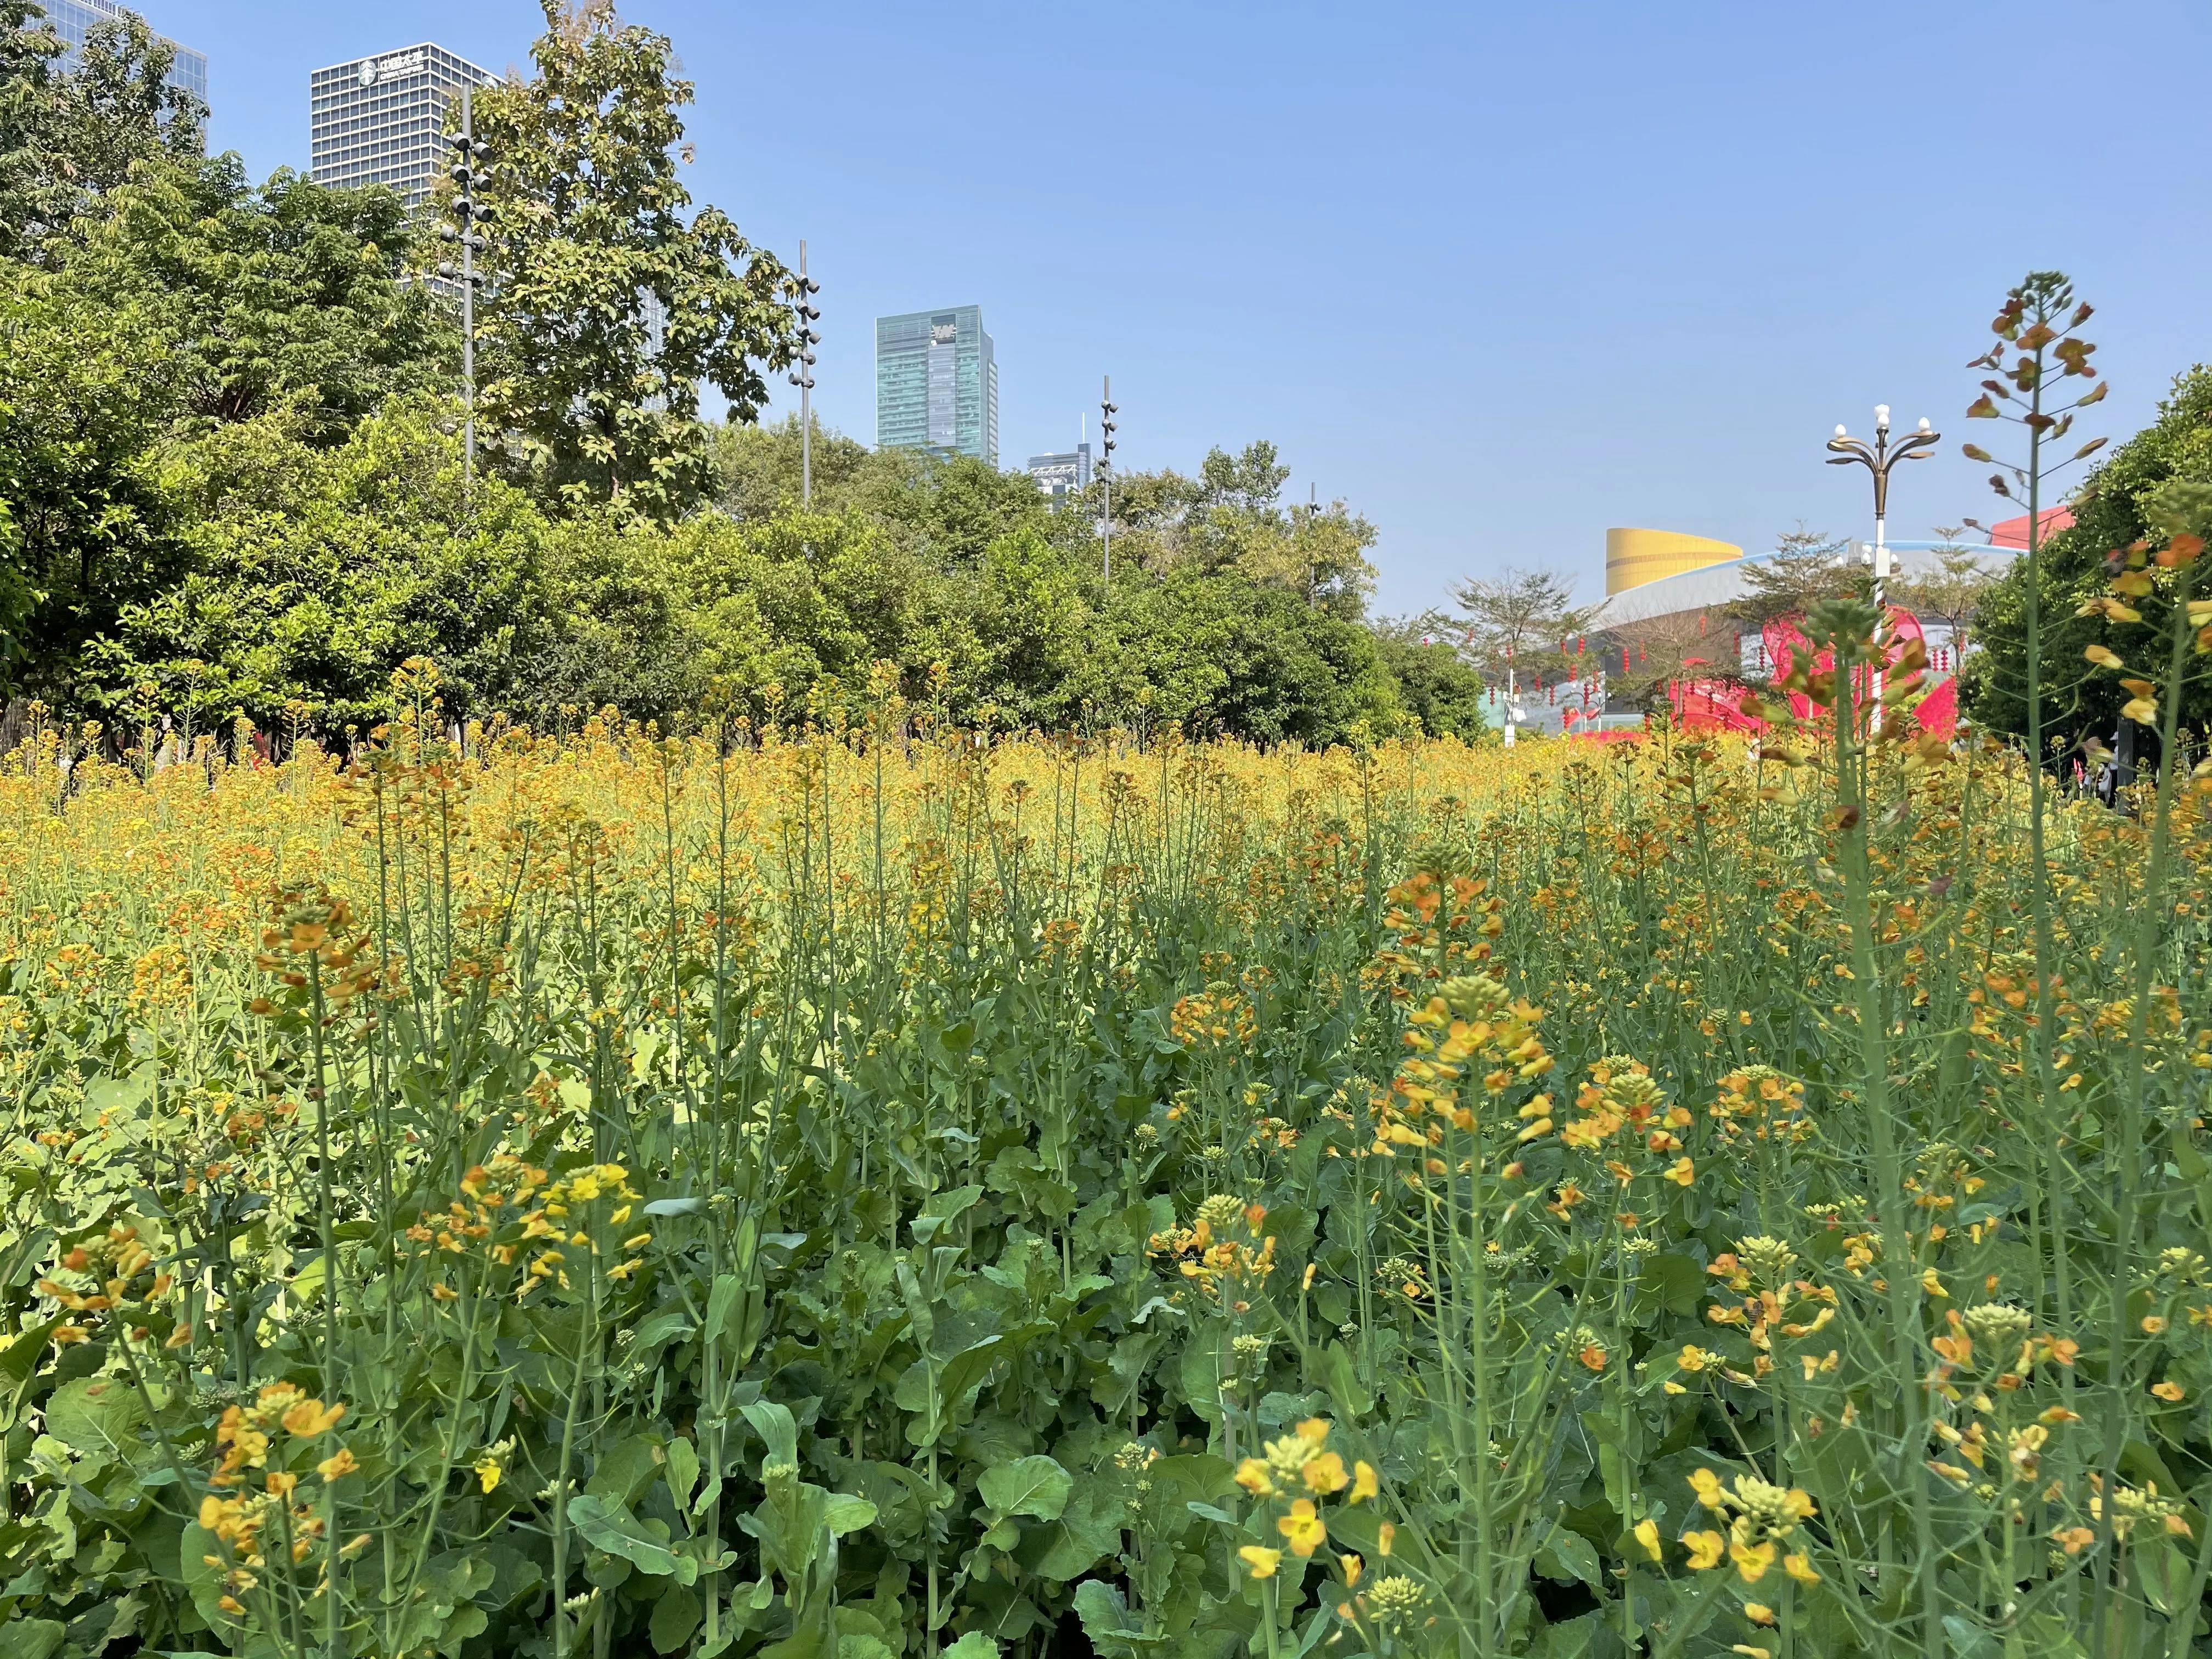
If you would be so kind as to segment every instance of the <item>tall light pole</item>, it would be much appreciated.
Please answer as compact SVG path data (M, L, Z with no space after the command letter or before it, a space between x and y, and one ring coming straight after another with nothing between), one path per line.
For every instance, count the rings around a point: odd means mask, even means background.
M447 139L455 158L450 174L458 189L451 206L454 222L439 227L441 240L459 244L460 257L458 271L452 261L440 264L439 275L460 283L463 320L463 373L465 399L465 499L472 501L476 449L476 385L474 352L474 297L479 280L474 270L474 252L489 246L475 227L489 220L491 214L471 193L489 179L481 164L489 156L489 148L473 138L471 89L465 87L461 94L460 129Z
M817 358L812 348L820 343L822 337L811 325L820 319L820 311L811 304L811 296L819 292L819 285L807 275L807 243L803 238L799 244L799 252L796 313L799 323L799 347L797 368L787 376L790 383L799 389L802 447L802 507L811 504L811 392L815 384L812 373Z
M1117 428L1113 417L1119 409L1110 397L1110 375L1102 378L1102 456L1097 470L1101 481L1103 509L1102 529L1104 580L1110 584L1110 533L1111 525L1110 486L1111 458L1115 447L1115 434Z
M1826 447L1833 453L1828 465L1865 465L1871 475L1874 487L1875 538L1873 551L1874 599L1878 616L1877 628L1887 621L1887 584L1891 573L1886 538L1887 499L1891 468L1900 460L1925 459L1940 439L1925 417L1919 421L1917 430L1893 446L1890 441L1890 408L1886 404L1875 406L1876 430L1872 445L1850 436L1840 423ZM1872 719L1876 731L1881 727L1881 703L1887 674L1877 665L1874 680L1875 708Z

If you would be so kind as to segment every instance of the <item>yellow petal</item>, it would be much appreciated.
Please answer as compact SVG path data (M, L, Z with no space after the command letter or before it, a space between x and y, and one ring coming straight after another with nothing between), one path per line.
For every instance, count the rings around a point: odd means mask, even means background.
M1731 1544L1729 1553L1742 1581L1747 1583L1756 1583L1762 1578L1775 1559L1776 1551L1772 1542L1761 1542L1756 1545Z
M1308 1462L1302 1469L1302 1479L1308 1490L1322 1494L1332 1494L1342 1489L1349 1480L1340 1455L1329 1451Z
M1281 1551L1255 1545L1241 1547L1237 1554L1248 1565L1250 1577L1263 1580L1274 1575L1281 1557Z

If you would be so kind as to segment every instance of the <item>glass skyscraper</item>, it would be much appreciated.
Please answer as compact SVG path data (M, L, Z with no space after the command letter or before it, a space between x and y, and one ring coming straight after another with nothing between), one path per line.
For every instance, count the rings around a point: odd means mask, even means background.
M59 63L63 69L72 67L92 28L100 22L120 19L131 12L115 0L37 0L49 25L64 43L65 50ZM167 83L195 95L204 106L208 100L208 64L204 54L161 37L175 50Z
M877 322L878 447L908 447L973 456L995 466L998 459L998 380L993 338L983 329L980 307L969 306L879 318Z
M410 208L426 200L448 155L444 142L449 107L457 103L463 88L499 84L499 77L431 43L316 70L311 73L311 175L316 183L341 187L380 183L396 191Z

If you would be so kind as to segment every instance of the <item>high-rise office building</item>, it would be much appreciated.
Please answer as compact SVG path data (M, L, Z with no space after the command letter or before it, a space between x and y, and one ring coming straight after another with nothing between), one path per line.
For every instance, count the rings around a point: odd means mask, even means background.
M449 107L458 102L463 88L499 84L498 77L435 45L424 44L313 70L311 75L311 175L317 183L342 187L381 183L393 188L411 208L426 199L448 155L444 141Z
M1068 495L1085 489L1091 477L1091 451L1086 441L1070 452L1031 456L1025 467L1042 491L1057 506Z
M73 66L92 28L102 22L118 20L133 13L115 0L38 0L47 22L65 45L60 64L64 69ZM174 57L167 83L193 94L204 105L208 100L208 64L205 54L159 36L173 49Z
M980 307L969 306L880 318L877 320L878 447L903 447L973 456L996 466L998 456L998 380L993 339L983 329Z

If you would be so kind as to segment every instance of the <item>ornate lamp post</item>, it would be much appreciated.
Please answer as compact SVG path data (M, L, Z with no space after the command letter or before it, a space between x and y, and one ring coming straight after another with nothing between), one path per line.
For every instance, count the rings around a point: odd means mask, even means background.
M1879 615L1886 620L1887 604L1886 589L1890 573L1889 556L1886 541L1886 512L1890 470L1899 460L1924 459L1940 439L1925 417L1919 421L1917 430L1893 446L1890 441L1890 409L1887 404L1875 406L1876 428L1873 444L1850 437L1840 423L1826 448L1835 453L1827 464L1838 465L1859 464L1868 467L1874 486L1875 535L1872 559L1874 572L1874 601ZM1874 719L1878 730L1881 718L1879 700L1882 694L1886 676L1878 668L1873 684L1876 702Z

